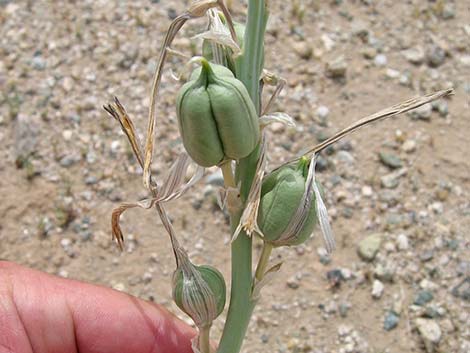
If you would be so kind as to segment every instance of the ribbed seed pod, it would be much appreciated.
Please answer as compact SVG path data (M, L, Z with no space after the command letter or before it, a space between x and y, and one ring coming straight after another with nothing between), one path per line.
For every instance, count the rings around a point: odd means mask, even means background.
M173 298L178 307L193 319L196 326L200 328L210 326L215 319L220 315L224 308L226 299L226 285L222 274L216 269L210 266L195 266L188 262L187 264L176 270L173 276Z
M231 74L230 70L221 68L202 59L202 65L199 76L186 84L181 88L177 100L177 114L180 131L184 145L188 153L195 162L204 167L208 167L217 165L226 159L238 160L247 156L254 150L260 138L260 131L258 118L256 110L244 85Z
M270 174L263 182L261 193L261 199L258 214L258 225L263 234L265 241L275 246L292 246L302 244L310 237L317 222L317 216L315 202L315 195L312 193L307 199L303 199L306 187L306 183L308 171L308 160L303 158L297 166L286 166ZM297 213L301 207L305 208L304 212Z

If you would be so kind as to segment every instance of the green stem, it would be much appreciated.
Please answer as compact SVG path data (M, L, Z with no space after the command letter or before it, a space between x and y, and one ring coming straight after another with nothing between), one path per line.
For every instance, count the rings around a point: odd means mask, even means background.
M249 0L248 9L248 15L244 39L243 54L237 62L237 78L244 83L257 109L259 110L260 104L260 99L259 82L264 62L264 39L268 15L267 5L265 0Z
M226 162L221 165L220 166L223 175L224 181L224 185L226 188L231 187L236 187L236 184L234 179L232 170L231 163L229 160L228 162Z
M253 276L252 267L252 239L243 230L231 245L231 260L232 264L231 293L230 304L222 336L219 344L218 353L236 353L240 352L254 307L256 302L252 300ZM268 15L265 0L249 0L247 21L244 42L243 53L237 62L237 76L245 85L259 113L260 107L260 96L259 83L264 57L264 36ZM237 174L241 183L241 199L245 202L254 176L259 156L259 146L246 158L241 160L237 169ZM238 211L230 215L232 235L238 225L242 212Z
M199 349L201 353L210 353L210 332L211 326L209 325L210 326L201 327L199 330Z
M263 245L262 251L257 267L255 275L255 279L259 282L263 278L269 263L269 260L273 247L271 244L264 242Z

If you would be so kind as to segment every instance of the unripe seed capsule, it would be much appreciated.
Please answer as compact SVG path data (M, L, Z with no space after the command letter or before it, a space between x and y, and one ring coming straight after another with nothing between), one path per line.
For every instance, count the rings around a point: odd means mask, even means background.
M217 165L227 159L237 160L248 156L254 149L258 143L260 136L260 131L258 117L256 110L244 85L231 74L229 70L208 62L203 58L199 76L186 84L181 88L177 100L177 114L180 131L184 145L188 153L195 162L204 167L209 167Z
M317 217L314 194L308 204L302 205L302 200L305 190L308 171L308 160L303 158L297 166L286 166L271 174L264 180L261 192L261 198L258 215L258 225L264 236L263 240L275 246L292 246L302 244L310 237L317 222ZM292 226L291 222L299 207L307 207L305 215L298 225L298 231L294 234L286 236L290 226Z
M178 268L173 275L173 298L178 307L193 319L194 323L199 327L203 327L210 326L212 322L220 315L224 308L226 299L226 285L222 274L216 269L210 266L195 266L189 263L183 268Z

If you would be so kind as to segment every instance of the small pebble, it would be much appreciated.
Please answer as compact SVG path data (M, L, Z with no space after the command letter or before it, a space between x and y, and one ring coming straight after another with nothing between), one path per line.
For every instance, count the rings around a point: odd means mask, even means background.
M391 153L380 152L379 155L380 161L385 165L390 168L395 169L403 167L403 163L399 157Z
M319 106L316 111L316 116L322 120L324 120L328 117L329 113L330 112L328 107L324 106Z
M396 188L399 184L399 179L396 174L391 173L393 174L388 174L384 176L381 177L381 183L382 187L390 189L392 189Z
M306 42L304 41L298 41L300 42L296 42L293 44L293 48L296 53L301 59L308 60L312 57L313 51L312 47Z
M367 197L371 197L373 195L373 191L372 187L371 187L367 185L366 185L362 187L361 192L363 196Z
M402 150L407 153L411 153L415 151L417 146L416 142L413 140L407 140L403 143L402 148Z
M365 261L373 261L375 257L379 250L382 240L382 234L372 234L361 240L359 243L357 251L359 256Z
M429 66L434 68L440 66L444 63L446 55L445 51L440 47L436 45L432 45L428 50L426 55L426 59Z
M383 54L378 54L374 59L374 64L379 67L382 67L386 65L387 63L387 57Z
M397 238L397 246L399 250L404 251L408 250L409 248L409 241L408 237L404 234L399 234Z
M452 289L452 294L456 297L461 298L467 301L470 301L470 277L467 277L460 283Z
M347 68L347 64L344 58L344 57L341 56L327 63L326 71L328 76L332 78L344 78L346 75Z
M378 280L374 280L371 294L374 299L380 299L382 295L384 290L384 286L382 282Z
M399 316L393 311L388 311L384 319L384 330L389 331L390 331L395 328L396 328L399 322Z
M436 344L440 342L442 335L441 329L436 321L429 319L417 318L415 323L418 331L422 338L425 345L426 349L429 353L433 352Z
M418 65L422 64L424 62L425 58L425 54L424 50L420 47L414 47L416 48L411 48L403 52L403 54L408 61L413 64Z
M414 302L414 304L419 306L423 306L433 300L434 298L433 294L429 291L425 290L420 290L415 297Z

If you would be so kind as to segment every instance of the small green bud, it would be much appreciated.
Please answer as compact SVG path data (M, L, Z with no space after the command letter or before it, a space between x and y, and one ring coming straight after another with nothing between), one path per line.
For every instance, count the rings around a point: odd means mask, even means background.
M265 241L275 246L292 246L302 244L310 237L317 222L317 216L315 202L315 195L312 194L310 200L306 201L302 204L305 191L309 165L308 159L302 158L297 166L285 166L267 176L263 182L261 193L261 197L258 215L258 225L263 234ZM305 208L303 215L296 220L295 218L298 211L301 206ZM293 233L288 235L285 233ZM294 233L291 232L295 229Z
M247 156L254 150L260 138L260 130L257 112L244 85L231 74L229 70L208 62L204 59L201 66L199 76L188 82L181 88L177 100L177 114L180 131L184 145L188 153L195 162L204 167L209 167L217 165L226 159L238 160Z
M192 318L197 327L203 327L210 326L212 322L221 314L224 308L226 299L226 288L225 281L222 274L216 269L208 265L195 266L188 261L187 263L176 270L173 276L173 299L179 308Z
M214 55L214 50L217 50L216 47L219 47L221 51L220 54L223 58L223 63L233 72L235 72L235 63L232 54L231 50L213 42L211 40L205 39L202 45L202 54L208 61L222 63L215 59L217 55ZM245 26L242 24L234 21L233 23L237 39L236 42L241 49L243 46L245 31ZM227 27L225 17L220 12L219 16L226 28Z
M220 46L222 51L221 56L224 56L223 60L223 64L227 66L232 72L236 73L236 68L240 69L239 65L241 64L240 57L234 58L230 49L214 43L207 39L203 41L202 54L208 61L212 61L222 63L217 61L214 52L216 46ZM233 24L236 36L236 41L239 47L243 49L245 33L246 28L244 24L234 21L233 20ZM261 73L263 69L264 65L264 50L262 53L262 59L260 62L259 73ZM219 16L224 26L227 27L226 20L223 14L219 13Z

